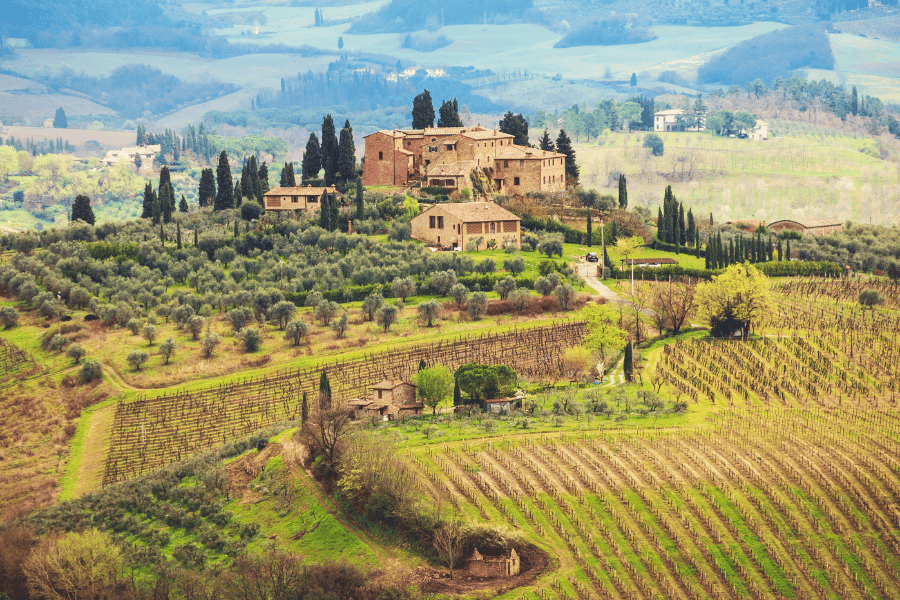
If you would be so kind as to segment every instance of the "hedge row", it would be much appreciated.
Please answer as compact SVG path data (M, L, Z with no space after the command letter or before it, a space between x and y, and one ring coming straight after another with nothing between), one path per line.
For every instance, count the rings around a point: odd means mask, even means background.
M837 276L841 274L841 269L833 263L825 261L772 261L753 265L763 274L772 277L801 276ZM678 265L667 265L660 267L634 267L634 279L652 280L657 279L667 279L671 276L710 280L714 276L722 273L725 269L703 269L689 268ZM616 279L630 279L631 273L630 269L626 271L614 270L613 274Z

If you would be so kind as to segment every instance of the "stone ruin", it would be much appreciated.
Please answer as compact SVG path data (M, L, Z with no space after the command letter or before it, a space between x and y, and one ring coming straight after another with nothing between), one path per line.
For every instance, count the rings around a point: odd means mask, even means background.
M466 570L471 576L493 578L506 578L515 576L520 573L520 558L514 549L511 550L509 557L499 556L484 556L480 554L476 548L471 556L467 561Z

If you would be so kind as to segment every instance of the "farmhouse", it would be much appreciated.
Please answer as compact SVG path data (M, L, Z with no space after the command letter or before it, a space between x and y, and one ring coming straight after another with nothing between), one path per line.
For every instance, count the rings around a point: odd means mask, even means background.
M836 219L829 219L805 219L801 221L787 219L774 222L767 226L771 231L778 232L786 230L795 231L803 235L824 235L828 233L838 232L842 231L843 223Z
M321 197L323 192L329 195L335 195L337 190L334 186L324 187L298 186L294 187L279 187L273 188L264 194L265 211L291 212L297 215L311 215L319 210Z
M481 238L484 245L493 240L499 248L507 242L513 243L517 249L521 248L521 219L514 214L491 201L481 202L435 204L425 210L410 221L412 238L431 244L456 249L465 249L468 241Z
M102 162L108 167L123 161L135 164L135 156L140 157L141 165L150 165L161 149L161 145L149 145L130 147L126 147L119 150L111 150L107 152Z
M405 186L414 180L423 181L428 185L444 187L453 190L459 190L468 185L470 173L482 168L492 181L495 191L510 194L523 194L529 191L554 191L565 189L565 158L563 154L513 145L513 135L476 126L470 127L429 128L421 130L383 130L366 136L363 185L380 185Z
M420 415L424 405L416 400L416 385L402 380L390 380L386 379L372 386L372 392L367 398L354 400L349 402L354 418L362 416L369 416L380 417L386 420L395 420L410 415Z
M690 113L682 109L669 109L654 112L654 131L659 132L677 131L682 129L682 121L690 116L693 117L696 113ZM705 130L703 117L701 114L700 119L700 124L685 129L689 131L700 131Z

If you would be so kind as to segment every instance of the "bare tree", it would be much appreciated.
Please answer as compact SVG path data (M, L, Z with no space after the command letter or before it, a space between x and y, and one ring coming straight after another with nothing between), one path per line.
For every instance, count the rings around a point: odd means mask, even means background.
M347 445L352 424L349 410L342 408L328 408L320 411L306 422L300 432L300 440L310 449L310 454L314 461L320 459L322 474L329 477L336 475L342 455Z
M654 319L655 325L661 334L665 331L671 331L672 335L677 335L696 308L695 296L696 286L688 280L679 279L666 282L659 282L654 285L650 292L651 305L654 313Z
M443 521L439 527L435 530L433 537L433 544L439 555L447 565L450 571L450 577L453 578L454 567L462 557L463 547L466 540L466 529L461 519L456 518L447 521Z

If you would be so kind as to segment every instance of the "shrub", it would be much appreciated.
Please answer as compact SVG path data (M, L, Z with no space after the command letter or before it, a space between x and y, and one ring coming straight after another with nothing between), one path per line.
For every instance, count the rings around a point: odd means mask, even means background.
M126 327L130 330L133 335L137 335L141 328L141 321L136 318L132 318L127 322Z
M102 377L102 369L101 365L97 360L90 358L84 360L82 367L79 373L79 378L82 383L88 383Z
M0 322L4 329L9 329L17 323L19 316L18 311L12 307L7 306L0 308Z
M47 347L52 351L60 351L68 345L70 341L68 337L64 335L57 333L51 339Z
M660 136L654 133L649 133L644 138L643 147L649 149L654 156L662 156L664 152L664 143Z
M255 352L259 349L262 342L262 336L260 331L254 328L244 327L238 332L237 336L242 342L244 344L245 352L250 353Z
M859 294L859 303L861 306L874 307L882 302L882 298L878 290L866 288L860 291Z

